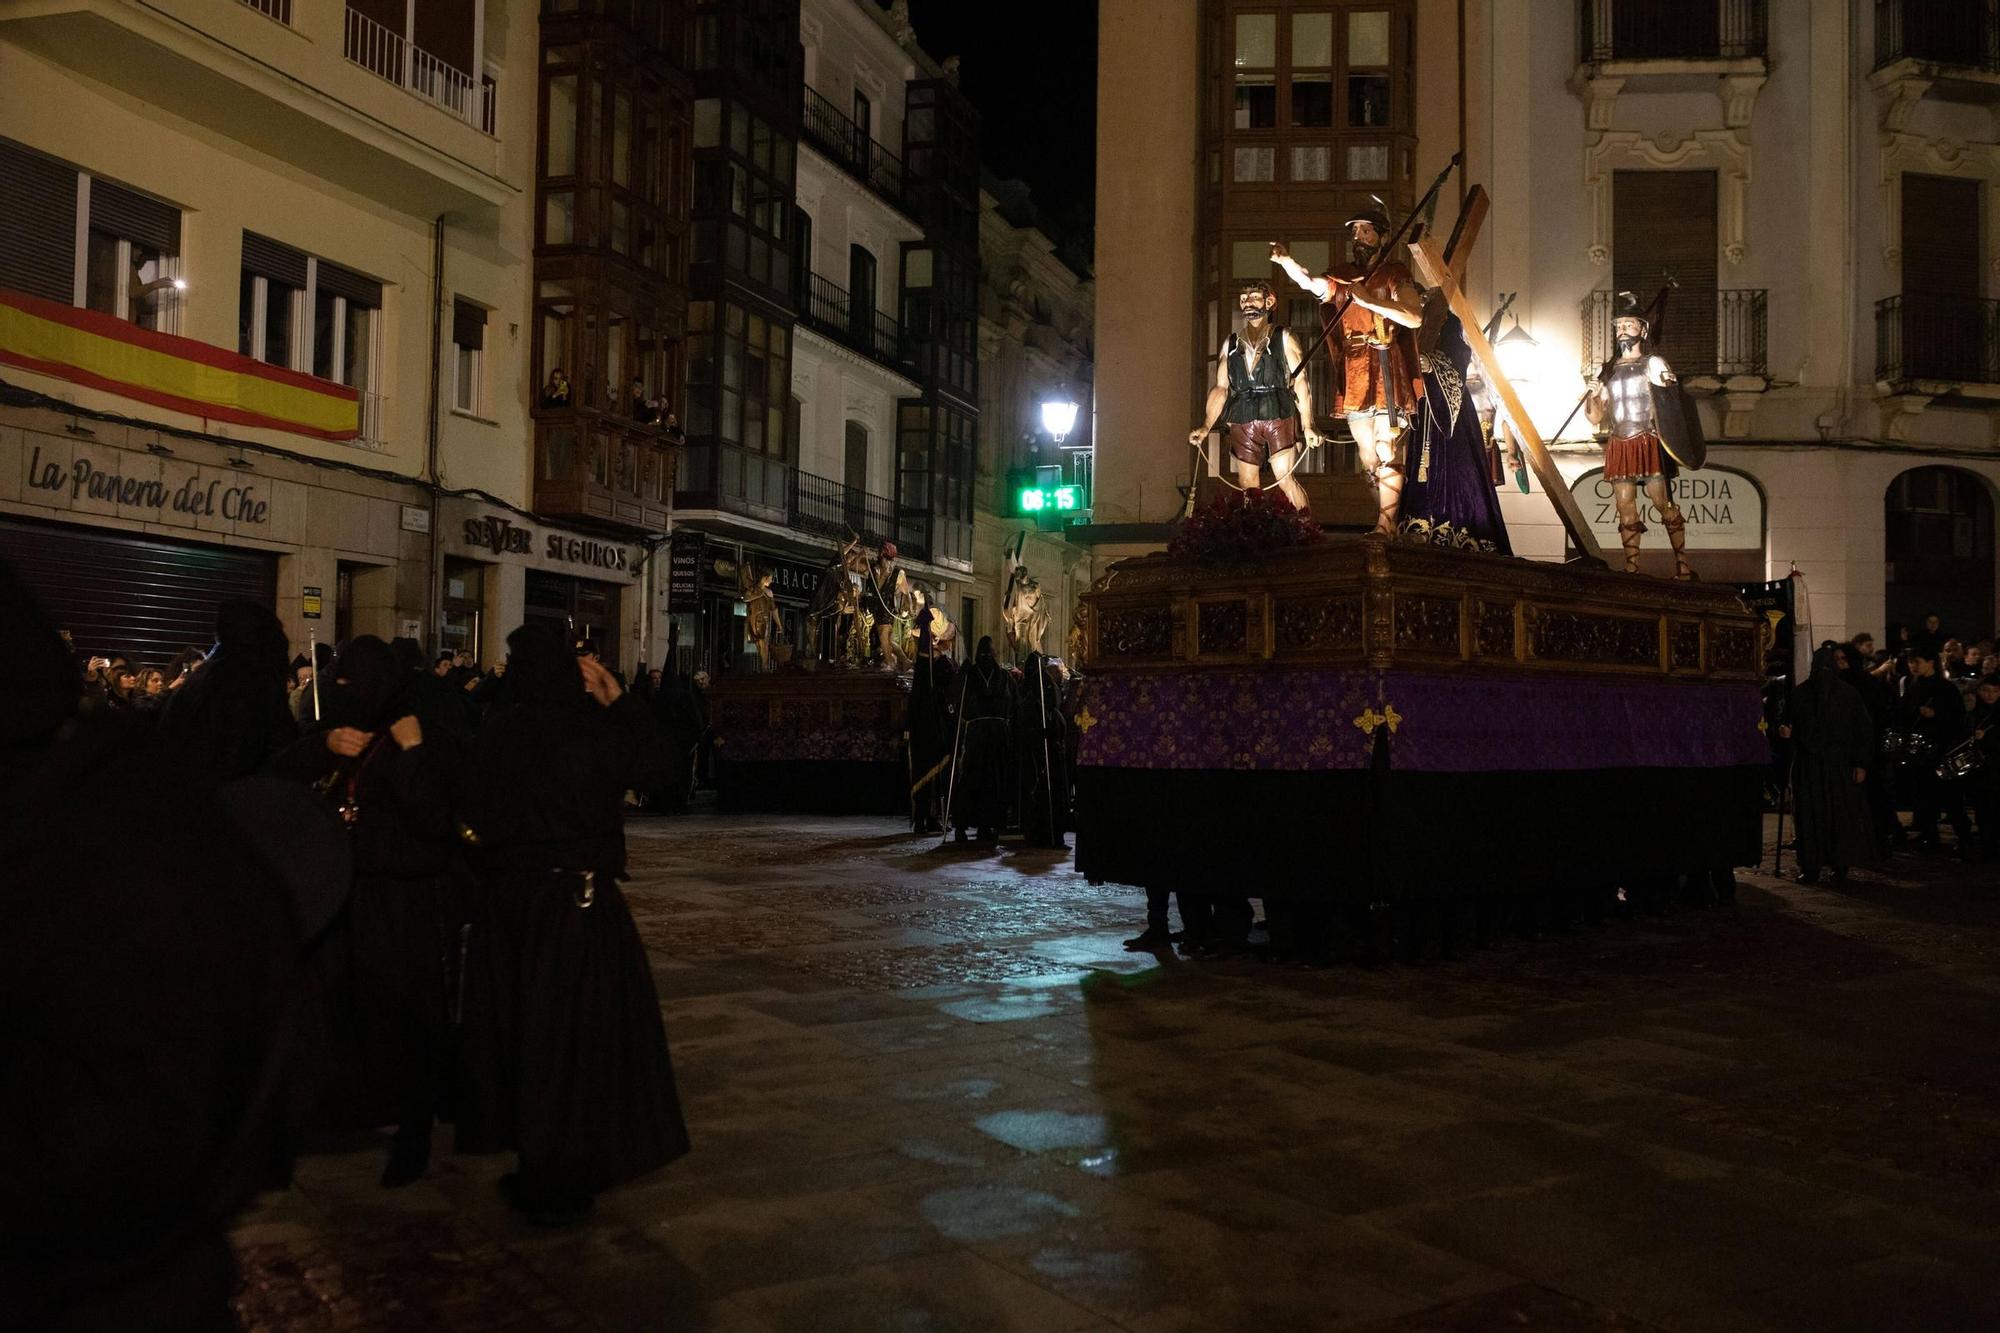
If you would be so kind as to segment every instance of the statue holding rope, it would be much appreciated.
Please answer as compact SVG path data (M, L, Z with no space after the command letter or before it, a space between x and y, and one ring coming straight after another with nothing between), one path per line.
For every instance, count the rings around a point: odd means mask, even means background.
M1247 282L1238 295L1242 327L1225 340L1218 354L1215 381L1208 394L1203 422L1189 433L1189 443L1199 449L1218 422L1223 426L1237 485L1243 491L1266 489L1262 469L1267 462L1275 479L1271 482L1300 513L1310 512L1306 493L1293 474L1301 458L1300 435L1307 450L1322 442L1314 430L1310 380L1296 375L1304 360L1292 333L1273 324L1277 297L1268 281Z

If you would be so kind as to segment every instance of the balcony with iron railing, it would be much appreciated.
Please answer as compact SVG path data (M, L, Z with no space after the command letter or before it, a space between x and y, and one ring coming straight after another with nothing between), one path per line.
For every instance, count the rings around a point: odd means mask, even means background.
M1767 289L1724 289L1716 292L1712 306L1687 292L1678 290L1670 296L1653 348L1685 383L1710 378L1736 388L1743 379L1769 379ZM1595 377L1613 354L1612 322L1616 299L1611 291L1593 291L1582 302L1582 370L1586 377Z
M1579 29L1581 44L1579 59L1586 65L1638 62L1698 62L1760 60L1767 55L1768 33L1767 0L1581 0Z
M1932 392L1951 392L1954 386L2000 386L2000 301L1980 298L1912 293L1889 297L1877 303L1877 382L1893 388L1907 388L1921 383L1942 386Z
M347 9L343 52L347 60L490 135L495 132L497 88L491 79L479 79L448 64L399 33L351 7Z
M831 102L809 87L805 88L802 125L805 140L895 208L906 211L903 161Z
M796 469L793 474L791 527L842 542L858 535L866 545L879 547L886 540L915 555L924 547L924 533L921 526L901 520L894 500Z
M854 302L848 291L816 273L806 276L802 314L808 326L890 368L906 373L910 368L901 328L897 320L869 304Z
M239 0L246 6L289 27L292 21L292 0Z
M2000 0L1875 0L1875 68L1879 70L1902 60L2000 74Z

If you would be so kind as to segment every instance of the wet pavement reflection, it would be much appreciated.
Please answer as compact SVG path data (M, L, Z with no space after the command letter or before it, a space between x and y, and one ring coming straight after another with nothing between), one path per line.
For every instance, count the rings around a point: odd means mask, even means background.
M2000 884L1906 868L1836 891L1747 879L1736 908L1615 922L1565 937L1510 941L1459 964L1313 971L1249 959L1193 963L1123 951L1144 918L1140 894L1087 884L1049 853L943 851L885 821L695 817L634 822L631 903L654 966L695 1148L682 1163L603 1197L588 1225L538 1232L505 1209L494 1186L505 1160L440 1156L424 1181L397 1192L377 1189L380 1144L303 1160L291 1189L268 1195L237 1231L244 1324L264 1329L967 1330L1975 1328L2000 1326L2000 1292L1987 1276L2000 1244Z

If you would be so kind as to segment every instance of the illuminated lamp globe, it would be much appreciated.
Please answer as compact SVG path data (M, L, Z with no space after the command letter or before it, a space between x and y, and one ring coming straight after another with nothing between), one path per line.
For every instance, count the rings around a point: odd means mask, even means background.
M1078 404L1065 393L1060 393L1040 403L1041 423L1057 445L1061 445L1074 429L1080 409Z
M1510 381L1517 383L1532 380L1540 365L1540 343L1515 319L1510 329L1496 341L1495 350L1503 372Z

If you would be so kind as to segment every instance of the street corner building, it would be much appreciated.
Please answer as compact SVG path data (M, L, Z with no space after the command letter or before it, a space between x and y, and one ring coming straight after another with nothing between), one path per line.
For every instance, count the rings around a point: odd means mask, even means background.
M628 671L651 650L648 542L665 537L681 371L689 121L684 14L671 5L619 24L584 11L542 22L534 6L483 3L188 3L9 7L0 26L0 546L84 652L131 652L150 663L212 642L216 605L243 596L275 608L297 648L373 632L500 659L506 632L541 616L597 639L608 662ZM574 59L617 48L586 93L574 67L539 75L545 42ZM603 125L578 119L577 97L608 107Z

